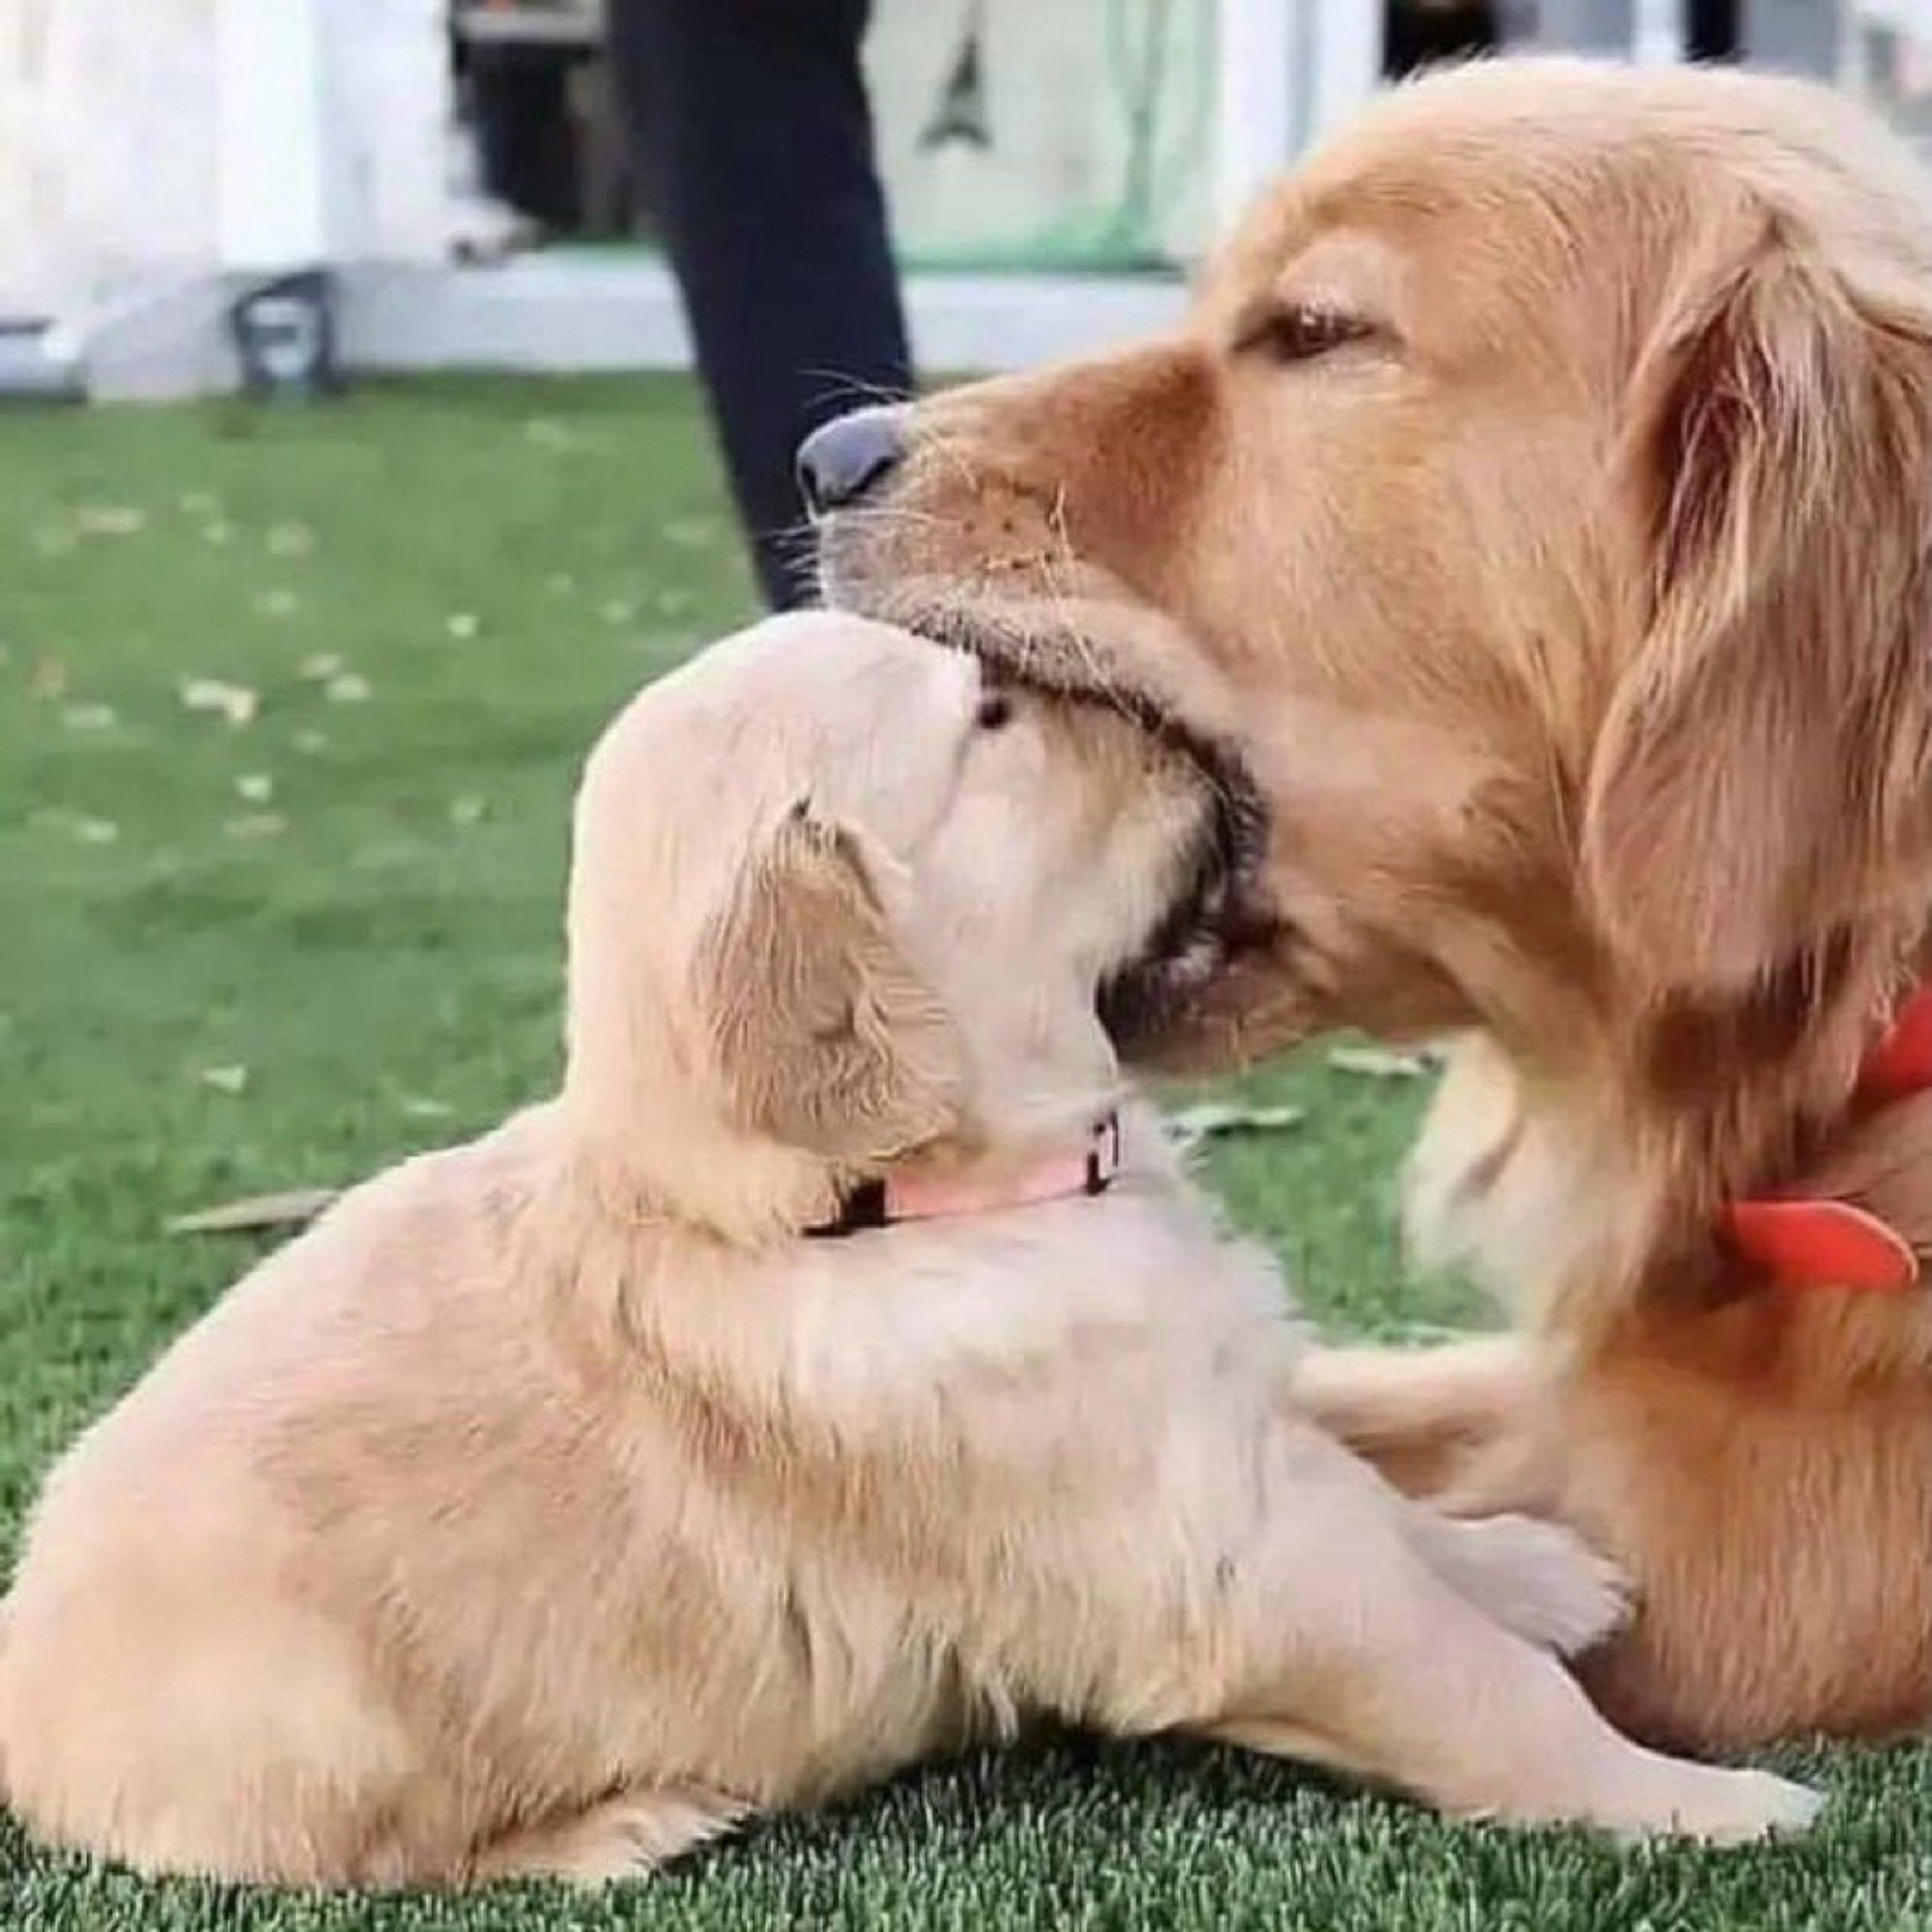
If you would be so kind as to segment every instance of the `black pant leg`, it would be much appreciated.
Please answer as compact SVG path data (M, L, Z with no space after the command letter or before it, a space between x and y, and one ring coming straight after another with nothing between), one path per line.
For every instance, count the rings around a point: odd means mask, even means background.
M1725 61L1740 58L1743 53L1741 26L1741 0L1689 0L1685 10L1687 58L1698 61Z
M909 355L860 58L869 0L611 0L611 44L634 143L680 287L737 502L768 600L780 607L808 600L813 587L792 459L802 436L865 394L909 388Z
M569 107L569 58L554 49L510 45L476 47L470 61L470 76L477 122L483 183L486 191L550 231L568 235L582 220L580 165Z
M1412 0L1384 0L1383 77L1399 79L1434 64L1463 60L1497 51L1501 44L1500 27L1493 0L1462 0L1451 6L1417 7Z

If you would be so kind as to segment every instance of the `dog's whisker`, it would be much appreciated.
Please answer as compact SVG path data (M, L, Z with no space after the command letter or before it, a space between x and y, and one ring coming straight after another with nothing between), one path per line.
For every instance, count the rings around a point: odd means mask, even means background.
M808 367L801 370L802 377L826 384L815 399L821 403L847 402L860 406L874 405L895 406L911 400L905 388L847 372L826 367Z
M930 455L946 465L954 480L969 494L978 492L981 479L979 471L966 455L959 438L939 434L920 445L922 453Z

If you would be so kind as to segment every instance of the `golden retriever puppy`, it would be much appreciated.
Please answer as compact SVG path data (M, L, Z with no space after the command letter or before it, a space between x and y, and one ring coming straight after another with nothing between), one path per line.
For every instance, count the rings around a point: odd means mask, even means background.
M1226 1065L1331 1024L1462 1041L1415 1167L1415 1222L1437 1251L1467 1257L1519 1312L1522 1339L1405 1357L1315 1358L1309 1399L1401 1479L1469 1507L1551 1510L1632 1566L1641 1609L1592 1675L1613 1713L1657 1736L1732 1746L1814 1727L1853 1733L1921 1724L1932 1711L1932 1298L1910 1286L1932 1227L1932 1097L1860 1071L1925 971L1932 889L1932 183L1873 118L1819 87L1759 75L1536 61L1465 69L1394 92L1264 200L1208 269L1187 324L1169 339L828 427L805 448L835 600L1236 731L1272 816L1268 862L1193 999L1147 1017L1142 1050Z
M1120 1083L1095 988L1168 971L1166 944L1241 854L1239 791L1208 751L1105 709L999 687L973 661L860 620L821 616L761 626L649 690L591 756L579 803L571 896L569 1057L561 1094L475 1143L416 1159L360 1188L231 1293L57 1468L39 1506L0 1643L0 1759L9 1799L38 1833L141 1865L264 1880L390 1885L548 1873L598 1880L645 1870L757 1809L800 1804L1039 1713L1128 1735L1179 1726L1393 1779L1454 1810L1744 1836L1810 1816L1810 1795L1767 1776L1689 1766L1634 1747L1606 1726L1551 1654L1600 1636L1618 1607L1606 1572L1567 1532L1518 1519L1456 1524L1404 1499L1295 1411L1293 1334L1268 1267L1224 1238Z

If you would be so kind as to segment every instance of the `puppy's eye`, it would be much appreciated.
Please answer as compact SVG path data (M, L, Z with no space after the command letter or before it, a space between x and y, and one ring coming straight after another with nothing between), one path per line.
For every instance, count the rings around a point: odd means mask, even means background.
M990 732L1001 730L1012 721L1013 707L1010 697L1005 694L995 692L981 698L976 716L976 724L980 729Z
M1257 322L1244 337L1242 346L1261 350L1281 363L1306 362L1351 343L1363 340L1375 333L1374 325L1357 315L1317 304L1294 304L1268 313Z

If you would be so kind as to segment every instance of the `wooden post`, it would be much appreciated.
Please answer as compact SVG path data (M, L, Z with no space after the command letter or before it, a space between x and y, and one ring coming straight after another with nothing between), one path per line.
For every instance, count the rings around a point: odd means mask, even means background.
M1310 50L1306 113L1300 136L1303 147L1321 137L1353 114L1380 83L1383 47L1383 10L1377 0L1303 0L1310 16L1305 42Z
M1248 204L1260 187L1290 165L1298 138L1296 70L1299 15L1307 0L1222 0L1216 14L1216 111L1212 211L1216 229L1224 231Z
M321 0L219 0L217 15L217 73L219 134L216 153L219 255L225 270L264 273L324 266L331 256L328 104Z

